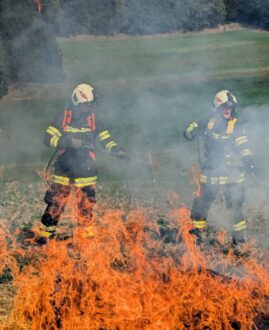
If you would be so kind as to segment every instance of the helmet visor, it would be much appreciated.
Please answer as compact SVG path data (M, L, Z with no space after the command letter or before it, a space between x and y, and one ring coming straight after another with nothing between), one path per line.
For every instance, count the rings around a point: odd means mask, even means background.
M221 111L227 109L235 110L235 106L234 102L230 101L227 102L217 107L216 110Z

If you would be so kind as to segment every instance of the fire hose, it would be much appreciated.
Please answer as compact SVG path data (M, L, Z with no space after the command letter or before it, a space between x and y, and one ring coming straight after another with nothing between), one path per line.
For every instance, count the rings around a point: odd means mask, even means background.
M130 156L130 160L133 160L137 162L142 163L146 165L152 165L152 162L144 160L135 156ZM117 153L109 151L105 151L107 150L102 149L103 152L116 157L118 158L122 158L120 157L122 156ZM95 148L86 144L84 144L83 147L91 151L94 151L95 149Z
M47 178L49 169L55 157L59 152L61 150L57 149L56 149L51 156L45 169L45 178L46 176ZM143 164L145 165L152 166L153 164L152 160L146 161L137 157L131 156L130 159ZM118 154L114 152L110 152L105 150L101 150L104 152L113 156L118 157L116 158L120 158L122 157ZM82 146L90 151L95 151L95 148L89 145L85 144ZM48 184L49 184L48 180L46 180Z

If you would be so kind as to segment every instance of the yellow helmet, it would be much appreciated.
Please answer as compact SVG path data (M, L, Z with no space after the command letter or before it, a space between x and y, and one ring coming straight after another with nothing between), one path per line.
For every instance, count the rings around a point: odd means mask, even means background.
M235 111L237 104L237 100L236 98L230 91L226 90L220 90L215 96L213 102L214 110L220 110L228 106L229 107L230 107Z
M94 99L94 92L93 94L94 88L88 84L80 84L73 90L72 94L71 99L74 105L77 105L83 103L88 103L93 101Z

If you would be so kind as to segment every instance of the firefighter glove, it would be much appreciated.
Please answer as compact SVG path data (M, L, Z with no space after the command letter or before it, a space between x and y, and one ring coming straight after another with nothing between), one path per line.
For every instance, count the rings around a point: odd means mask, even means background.
M252 176L256 176L256 167L252 157L245 157L243 160L245 172L250 175Z
M251 164L253 165L250 165L245 168L247 174L252 175L250 176L256 177L256 169L255 165Z
M185 139L187 139L189 141L193 140L192 139L192 137L190 133L186 130L185 132L184 130L184 135Z
M117 157L118 157L126 161L130 161L130 157L126 152L124 149L122 149L117 153Z
M198 126L198 124L194 122L192 123L185 129L184 133L184 137L189 141L193 140L193 139L195 135L195 131Z

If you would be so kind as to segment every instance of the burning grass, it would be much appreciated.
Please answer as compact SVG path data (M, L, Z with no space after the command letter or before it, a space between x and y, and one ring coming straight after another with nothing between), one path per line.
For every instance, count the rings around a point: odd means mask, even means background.
M5 318L2 318L2 328L6 330L15 329L95 329L99 330L144 329L190 329L194 330L237 329L268 329L269 266L267 254L257 249L254 242L249 243L245 253L234 250L228 243L225 247L220 234L200 247L195 246L194 242L188 231L190 227L189 212L185 207L171 208L160 219L159 210L119 202L119 207L113 208L102 200L96 206L91 224L95 235L86 239L81 234L83 228L75 225L80 222L74 197L70 198L68 212L64 219L73 224L72 237L65 240L53 239L45 247L38 247L33 242L24 247L14 238L14 226L1 226L0 237L1 269L8 269L13 278L12 284L7 285L12 289L13 305L5 308Z

